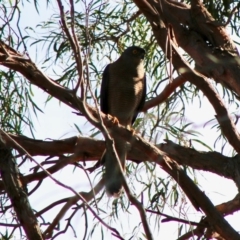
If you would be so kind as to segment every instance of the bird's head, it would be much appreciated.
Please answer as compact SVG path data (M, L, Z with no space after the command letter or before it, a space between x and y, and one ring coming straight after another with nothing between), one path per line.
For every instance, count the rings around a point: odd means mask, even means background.
M142 62L143 62L143 60L145 55L145 51L144 49L137 46L132 46L125 49L125 50L122 54L122 58L123 56L124 60L132 61L138 64Z

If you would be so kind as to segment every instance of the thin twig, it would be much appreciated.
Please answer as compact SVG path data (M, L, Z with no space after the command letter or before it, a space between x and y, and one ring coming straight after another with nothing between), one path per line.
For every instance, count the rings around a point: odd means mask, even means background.
M230 22L232 18L233 14L239 11L239 4L233 8L228 18L228 19L224 25L224 27L228 27L227 26Z
M65 205L63 206L54 219L47 229L45 230L44 235L46 236L50 236L52 233L54 229L69 209L79 201L79 197L77 195L66 199L67 201ZM98 194L102 189L104 185L104 181L102 178L96 185L95 187L88 192L80 192L79 195L83 197L84 197L85 202L80 205L82 208L83 204L84 204L88 203L90 200L94 198L95 194ZM85 205L89 208L90 210L89 205ZM98 220L100 219L99 217Z
M183 223L192 225L197 226L201 225L201 223L191 221L179 218L174 217L160 212L161 211L155 211L148 209L146 209L146 211L152 213L166 217L167 218L160 221L163 222L175 221Z
M71 35L68 29L68 27L66 21L63 5L61 1L62 0L57 0L60 12L62 27L63 25L63 29L66 34L72 49L74 54L74 57L76 62L79 79L75 88L72 92L76 93L80 85L83 86L82 81L83 83L83 70L82 66L83 66L82 62L80 45L79 45L75 34L74 27L74 5L72 0L70 0L71 10L71 27L73 38Z
M141 219L146 236L148 240L152 240L154 239L152 234L148 223L147 220L146 212L141 202L138 201L136 197L134 197L130 190L126 181L124 177L122 169L121 168L123 180L123 186L128 197L130 201L138 210L140 214Z

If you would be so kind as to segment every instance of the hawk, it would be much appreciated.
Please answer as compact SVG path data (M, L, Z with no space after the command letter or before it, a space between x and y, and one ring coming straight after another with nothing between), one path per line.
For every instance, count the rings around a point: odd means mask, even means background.
M119 123L129 129L134 122L138 114L142 109L144 105L146 93L146 79L144 67L144 62L145 50L136 46L131 46L126 49L116 61L106 66L103 75L100 94L100 103L101 111L106 114L110 114L118 119ZM122 191L122 181L120 168L116 160L112 158L110 153L106 149L102 156L102 160L105 164L105 186L108 195L118 197ZM114 135L114 142L115 148L123 169L125 172L125 163L127 152L126 145L126 141Z

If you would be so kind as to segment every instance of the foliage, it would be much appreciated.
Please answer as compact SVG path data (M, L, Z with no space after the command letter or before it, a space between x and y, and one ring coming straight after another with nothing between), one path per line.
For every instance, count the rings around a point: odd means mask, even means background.
M171 1L148 2L153 8L151 14L142 1L77 1L39 1L3 1L0 6L1 17L0 72L0 140L7 146L13 148L22 183L30 200L31 206L45 236L60 239L70 235L83 239L110 238L110 234L121 239L150 239L144 226L144 218L135 218L136 206L127 193L117 199L109 199L103 191L96 190L96 195L89 197L84 191L90 191L102 177L102 167L89 171L100 157L103 149L103 131L99 124L94 122L84 110L84 90L86 95L86 103L95 108L99 97L102 74L106 65L115 60L127 46L136 45L143 47L146 51L145 69L147 74L147 93L146 104L163 95L159 102L140 115L134 125L135 131L145 139L141 142L146 147L143 151L136 146L137 152L131 153L127 166L127 182L136 199L140 202L147 213L146 221L152 230L155 238L160 234L167 221L175 221L179 223L176 237L183 239L193 235L207 239L217 234L222 235L212 223L202 205L197 205L204 213L197 213L194 201L174 174L175 169L190 177L197 187L202 188L198 181L197 170L205 170L233 180L238 183L235 175L223 170L219 170L217 160L232 161L238 166L237 157L239 150L234 142L239 134L237 130L239 99L238 81L232 73L239 68L239 57L234 49L228 46L228 38L224 35L219 42L211 35L227 22L227 29L235 40L231 46L239 45L239 2L234 0L222 1L202 1L214 21L210 23L201 19L202 15L191 15L197 8L197 1L182 1L173 4L175 11L179 7L185 10L184 14L193 22L184 22L181 18L177 24L174 18L177 13L172 12L168 19L165 15ZM61 148L62 144L66 143L65 130L57 129L58 136L62 136L63 142L52 140L51 132L44 133L51 141L32 140L41 130L36 121L43 116L44 110L43 100L46 106L51 106L52 111L65 111L64 103L69 107L66 114L72 113L68 120L74 134L80 133L82 146L75 137L70 148ZM0 182L2 212L0 227L5 230L4 222L8 223L5 240L17 235L26 236L26 230L14 213L12 200L6 192L4 181ZM194 82L189 75L180 72L186 61L192 69L205 79L211 79L211 88L202 87ZM52 174L55 182L52 194L65 190L64 197L57 195L42 204L31 199L39 199L46 195L44 190L51 181L50 176L43 171L42 166ZM65 22L72 37L76 36L81 52L81 58L77 58L71 39L67 33L59 6L64 5ZM206 113L205 122L198 125L191 111ZM158 33L163 25L168 37L162 46ZM194 48L199 42L212 53L210 57L202 51ZM82 59L83 79L79 87L80 70L76 59ZM211 167L200 163L198 159L213 159ZM171 158L170 170L158 160ZM61 87L65 95L60 97L54 87ZM159 159L152 157L155 147L159 149ZM197 36L195 43L193 38L187 44L186 40L193 33ZM7 138L8 133L23 149L18 146ZM14 62L3 56L11 54L19 58L12 58ZM81 189L80 181L88 184L87 189ZM208 57L214 62L213 66L208 63L203 63ZM184 60L178 66L178 56L179 52ZM69 182L64 176L65 174L76 179ZM207 113L211 106L215 109L215 113ZM202 234L197 235L196 230L205 229ZM180 39L181 30L185 35L186 39ZM85 136L94 138L90 144ZM193 211L196 215L193 221L190 215ZM46 80L46 85L41 82L39 76ZM150 145L152 155L146 152ZM34 23L27 22L35 16ZM230 122L236 121L225 127L225 122ZM59 149L53 154L50 149ZM57 179L62 183L72 187L62 186ZM79 197L75 191L82 191ZM46 116L52 126L50 116ZM227 43L221 46L222 39ZM217 95L215 100L209 96ZM213 141L208 135L214 135ZM22 135L28 135L27 141ZM235 60L228 61L229 56ZM233 65L224 68L228 63ZM84 175L83 180L77 177ZM57 99L60 105L53 101ZM174 46L179 47L177 52ZM42 90L48 94L43 95ZM230 213L220 212L224 215ZM80 225L82 233L78 230Z

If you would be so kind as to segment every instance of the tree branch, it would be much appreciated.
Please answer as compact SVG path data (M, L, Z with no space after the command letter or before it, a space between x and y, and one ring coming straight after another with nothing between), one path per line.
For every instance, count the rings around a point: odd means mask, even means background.
M162 103L166 101L166 100L176 89L178 87L185 83L187 80L181 75L180 75L168 84L160 94L156 97L146 102L145 101L144 107L142 111L145 112L149 109Z
M59 222L64 216L68 210L80 200L78 195L71 197L64 199L64 200L66 203L61 209L49 226L46 230L45 229L44 235L46 238L50 238L52 235L53 231L55 228L59 223ZM95 196L97 194L103 189L104 185L104 181L102 178L96 185L95 187L88 192L80 192L79 195L81 195L84 199L86 201L79 206L81 207L87 202L91 201ZM40 211L43 212L43 211L44 210Z
M200 152L194 149L189 148L178 145L166 139L166 143L157 145L161 150L168 154L168 156L178 162L178 164L190 166L194 169L208 171L227 178L234 180L239 188L240 184L238 178L238 173L240 169L240 158L238 154L234 157L227 157L217 152L206 152L202 151Z
M240 209L240 194L237 194L234 199L231 200L227 202L220 204L214 207L224 216L226 216ZM210 227L208 223L207 225L208 218L205 218L201 220L198 226L194 229L186 233L179 238L177 239L180 240L186 240L190 238L191 237L196 236L200 237L204 235L205 229L206 228L208 228L209 229L208 232L212 232L210 231L209 226Z
M54 173L66 166L77 161L95 161L100 159L105 147L105 142L100 140L96 140L92 138L84 137L74 137L61 140L45 141L32 139L21 136L9 135L32 155L55 156L61 151L61 154L73 154L67 157L62 156L57 160L55 164L47 169L50 173ZM181 146L166 139L166 143L158 144L155 146L162 151L160 154L164 153L168 157L172 158L180 164L189 166L195 169L212 172L224 177L234 180L238 186L240 185L237 179L237 172L240 171L240 160L239 155L232 157L227 157L217 152L206 152L202 151L200 152L194 149ZM139 141L134 141L130 150L128 153L127 159L137 162L148 161L152 161L158 157L154 154L155 149L147 150L148 153L146 153ZM30 174L23 177L23 182L28 183L37 180L41 180L47 176L46 173L41 171L41 172ZM132 141L130 137L126 137L126 132L129 132L123 128L117 131L117 134L122 137L127 141ZM3 134L2 137L7 147L15 147ZM2 182L0 182L0 189L3 188ZM150 147L146 141L146 147ZM149 152L153 150L152 154Z
M20 179L20 174L17 166L15 160L14 160L10 149L5 146L0 137L0 171L2 179L3 179L4 189L9 197L15 211L18 219L26 234L29 240L44 240L39 226L36 218L30 205L27 195L26 190L23 185Z
M161 14L158 14L158 18L154 15L150 13L151 9L146 1L142 0L143 1L134 1L136 4L144 14L152 26L152 29L158 43L166 54L169 59L172 55L172 62L175 68L179 73L181 75L189 81L198 87L207 97L211 104L212 104L217 115L216 117L219 123L223 133L226 137L230 143L239 154L240 152L240 137L235 125L230 117L226 108L223 102L206 77L191 69L190 65L183 59L179 51L174 43L170 40L172 46L173 52L170 56L170 53L165 51L166 41L168 37L168 31L165 24L160 18ZM153 0L149 0L156 9L162 10L156 4ZM178 28L173 28L174 34L180 27L178 22ZM236 71L239 71L238 77L240 74L240 67L237 66ZM240 84L238 84L239 90L240 94ZM226 58L224 58L224 62L222 64L226 62ZM237 76L236 81L239 80Z
M201 208L206 215L208 219L209 224L223 237L226 239L231 240L239 240L240 236L223 217L215 208L211 201L209 199L197 186L185 173L177 164L172 161L171 161L167 164L164 162L160 163L160 164L165 171L170 174L181 187L191 201L194 205L195 207L198 206Z

